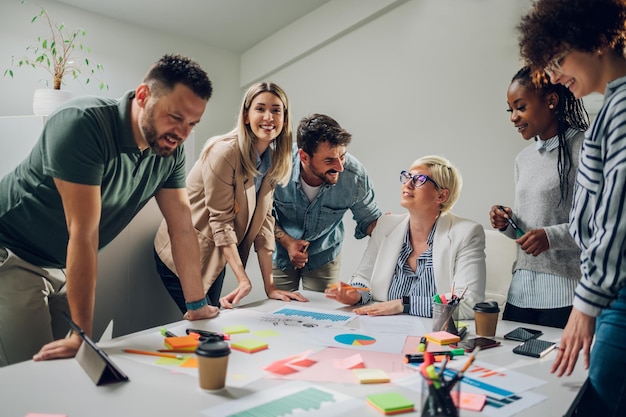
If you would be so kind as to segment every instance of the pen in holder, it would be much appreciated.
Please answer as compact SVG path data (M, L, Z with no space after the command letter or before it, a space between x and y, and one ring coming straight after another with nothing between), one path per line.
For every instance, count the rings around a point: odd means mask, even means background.
M459 394L459 383L460 375L450 378L445 378L443 372L437 373L432 364L422 370L423 383L422 390L422 417L459 417L459 412L452 398L452 390L458 399Z
M433 302L432 306L433 324L432 331L446 331L453 334L458 334L457 326L455 322L458 321L458 303L450 304L451 303L445 304Z

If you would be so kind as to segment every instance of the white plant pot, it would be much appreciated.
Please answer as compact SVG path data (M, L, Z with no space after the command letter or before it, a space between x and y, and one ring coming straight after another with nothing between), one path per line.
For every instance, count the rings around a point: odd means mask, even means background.
M64 90L46 89L37 89L34 94L33 101L33 110L35 115L49 115L61 105L72 97L72 93Z

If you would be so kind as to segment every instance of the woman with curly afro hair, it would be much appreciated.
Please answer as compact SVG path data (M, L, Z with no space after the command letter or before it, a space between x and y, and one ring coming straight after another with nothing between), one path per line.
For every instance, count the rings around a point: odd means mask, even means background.
M562 84L578 98L594 93L604 94L602 107L584 138L574 192L574 201L570 217L570 232L581 249L581 280L575 290L573 308L562 336L559 350L551 370L559 376L572 373L582 349L584 365L590 370L587 388L581 395L577 410L578 416L626 416L626 357L623 353L623 347L626 343L626 60L624 53L626 38L626 0L537 0L519 25L521 55L534 71L545 71L553 84Z

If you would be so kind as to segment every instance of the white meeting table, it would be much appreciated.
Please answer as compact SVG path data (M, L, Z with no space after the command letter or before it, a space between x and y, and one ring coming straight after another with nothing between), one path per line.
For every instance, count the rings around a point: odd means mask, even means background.
M75 359L56 360L43 362L27 361L0 369L0 415L4 417L23 417L30 413L55 414L80 417L202 416L204 411L214 406L237 400L291 382L277 379L261 378L240 387L228 387L217 393L208 393L199 389L197 378L187 375L168 372L157 366L146 365L131 354L125 353L121 349L135 347L139 339L151 337L159 331L160 327L97 343L129 377L131 381L100 386L96 386ZM513 322L499 321L495 339L502 342L501 346L479 352L477 359L546 381L533 391L548 398L516 415L538 417L559 417L565 414L586 377L581 358L572 376L559 378L548 372L556 355L553 351L541 360L513 354L511 349L520 343L503 339L502 335L522 324ZM373 393L389 391L398 391L415 402L416 412L401 414L408 417L421 416L420 393L393 382L384 384L347 384L326 382L313 384L357 399L362 403L345 416L375 417L384 415L366 403L366 396ZM346 311L345 307L319 293L301 291L311 302L303 303L267 300L242 306L239 310L250 310L268 313L284 307ZM199 328L216 328L227 314L222 314L215 319L192 322L183 321L167 325L163 327L185 326ZM543 340L558 341L562 330L546 327L526 325L544 331ZM236 356L249 362L250 367L262 368L269 364L259 363L254 353ZM294 340L294 346L282 346L287 356L301 353L302 343ZM480 416L485 414L461 409L461 417ZM468 320L468 338L475 336L473 321ZM431 319L414 317L423 321L424 328L431 328ZM356 327L360 319L356 319L346 326Z

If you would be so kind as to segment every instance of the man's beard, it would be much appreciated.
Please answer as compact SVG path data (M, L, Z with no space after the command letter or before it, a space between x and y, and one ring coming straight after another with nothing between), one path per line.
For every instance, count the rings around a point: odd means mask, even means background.
M176 147L164 147L159 145L159 136L156 130L154 120L154 113L151 107L146 110L146 117L143 123L140 124L140 129L146 140L149 146L154 153L162 157L168 157L172 155ZM180 139L174 135L170 135L178 139Z

